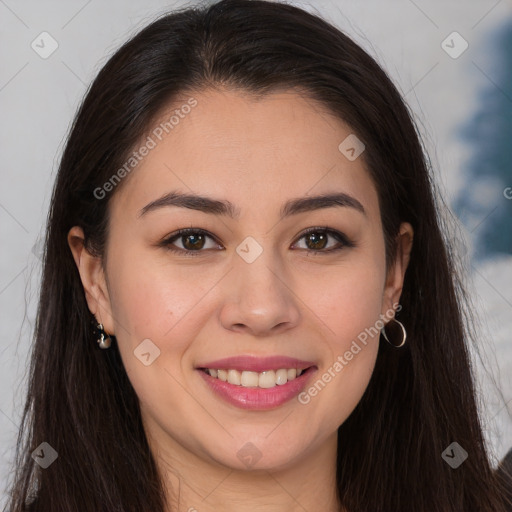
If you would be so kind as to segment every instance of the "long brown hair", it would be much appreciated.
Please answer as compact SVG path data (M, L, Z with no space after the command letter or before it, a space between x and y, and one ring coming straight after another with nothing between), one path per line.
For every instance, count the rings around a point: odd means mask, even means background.
M365 144L364 162L377 188L385 238L387 263L392 263L395 237L401 221L410 222L414 229L414 243L402 293L400 318L408 333L407 344L399 350L381 342L374 372L362 399L348 419L338 428L337 481L339 499L350 512L504 511L504 484L493 471L482 433L469 352L469 332L463 292L449 247L429 163L410 113L394 85L374 59L338 29L317 16L290 5L258 0L223 0L213 5L183 9L160 17L128 41L107 61L88 91L72 124L55 183L47 225L41 290L30 367L29 386L17 446L15 472L8 511L23 512L28 502L37 497L37 510L46 512L165 511L165 493L143 429L137 396L124 369L116 343L107 351L98 350L81 281L66 240L69 229L76 225L83 227L89 251L103 256L108 233L108 207L115 190L99 201L94 193L121 167L161 110L181 94L221 84L262 96L281 88L298 88L347 123ZM56 462L43 470L30 455L44 441L59 453ZM469 455L458 469L451 468L440 455L455 440Z

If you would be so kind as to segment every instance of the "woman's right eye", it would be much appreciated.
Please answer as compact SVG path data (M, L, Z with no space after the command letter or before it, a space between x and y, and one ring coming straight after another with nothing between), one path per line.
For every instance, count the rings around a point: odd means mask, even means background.
M197 228L188 228L186 229L182 229L166 238L160 245L173 252L188 256L196 256L203 251L200 250L204 248L206 238L214 239L212 235L201 229ZM174 245L176 240L180 240L184 248L179 248Z

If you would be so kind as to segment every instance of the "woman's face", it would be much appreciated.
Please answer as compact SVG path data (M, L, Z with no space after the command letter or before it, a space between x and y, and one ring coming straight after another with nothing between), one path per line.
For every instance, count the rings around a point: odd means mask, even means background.
M116 338L126 371L140 401L145 428L152 446L173 456L179 449L210 463L237 468L289 468L333 440L338 428L355 408L370 381L380 341L376 331L399 298L412 238L410 226L403 223L399 258L387 275L385 249L377 193L359 152L363 149L349 127L297 93L275 93L257 101L239 92L212 90L194 94L196 106L180 110L188 96L161 115L164 124L178 108L179 120L168 133L157 126L141 143L149 149L112 197L105 275L99 261L86 253L82 262L74 250L91 311ZM174 193L209 198L203 200L159 200ZM338 194L337 200L312 200L317 196ZM178 229L191 229L191 233L176 236ZM218 371L207 376L202 367Z

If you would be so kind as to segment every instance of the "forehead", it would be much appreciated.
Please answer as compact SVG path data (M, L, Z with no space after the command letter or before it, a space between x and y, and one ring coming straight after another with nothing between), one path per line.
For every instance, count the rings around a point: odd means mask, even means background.
M243 212L281 206L283 197L295 197L340 191L356 196L372 214L378 201L375 188L361 156L351 161L338 149L345 139L354 136L349 126L312 99L295 91L276 92L257 98L244 92L224 89L214 89L181 96L159 114L141 143L152 147L138 162L124 185L117 191L114 203L126 213L135 214L134 207L142 208L146 203L171 190L206 194L213 197L224 198L239 206ZM195 105L190 108L183 105Z

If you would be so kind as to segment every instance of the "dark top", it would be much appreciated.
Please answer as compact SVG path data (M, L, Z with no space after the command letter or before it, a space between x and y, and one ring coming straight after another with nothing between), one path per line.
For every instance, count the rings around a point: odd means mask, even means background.
M496 471L497 474L502 474L507 477L508 485L507 489L506 496L511 503L508 508L507 512L512 512L512 448L511 448L500 463Z

